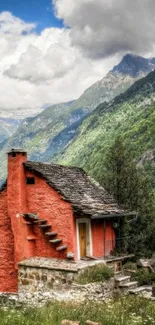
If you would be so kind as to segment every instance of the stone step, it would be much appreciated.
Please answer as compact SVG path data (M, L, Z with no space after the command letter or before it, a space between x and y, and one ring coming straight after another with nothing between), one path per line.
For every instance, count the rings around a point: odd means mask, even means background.
M54 240L49 240L49 242L53 244L57 244L62 242L62 239L52 239Z
M140 287L138 287L134 289L129 290L130 295L131 294L135 294L135 295L147 290L144 289L146 288L142 286Z
M44 219L40 219L33 222L35 224L46 224L47 222L48 221Z
M70 260L74 259L74 253L70 252L69 251L66 255L66 259Z
M134 294L138 294L145 291L146 292L152 292L152 286L140 286L140 287L133 289L129 290L129 293Z
M134 281L132 282L128 282L119 284L119 288L126 289L133 288L133 289L137 287L138 285L138 281Z
M32 241L36 240L36 237L34 236L28 236L27 239L28 241Z
M23 217L32 221L34 221L39 220L39 216L35 214L31 213L25 213L21 215L23 216Z
M40 228L44 230L45 228L45 230L51 227L51 224L44 224L42 225L43 224L39 225Z
M114 274L115 277L123 277L124 276L122 271L115 271Z
M67 249L68 247L68 245L63 245L56 248L57 251L62 251Z
M115 269L115 265L108 265L108 268L114 270Z
M142 294L145 299L149 299L150 300L155 301L155 297L152 296L152 292L145 292L147 291L143 292L143 294Z
M54 231L52 232L46 232L45 235L50 237L55 236L57 236L58 233Z
M116 282L119 284L121 284L129 282L131 278L130 276L119 276L117 277L116 275L115 279L115 283Z

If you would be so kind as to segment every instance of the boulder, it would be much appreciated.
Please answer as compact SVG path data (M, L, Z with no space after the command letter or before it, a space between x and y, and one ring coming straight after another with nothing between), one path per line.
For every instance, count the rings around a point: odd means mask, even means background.
M137 265L138 267L149 268L147 267L151 264L149 264L149 260L145 260L147 259L143 260L145 259L140 259L137 261Z
M155 270L155 253L154 253L149 261L149 263L154 270Z
M61 323L61 325L80 325L80 323L81 322L77 321L63 320Z
M85 324L88 325L101 325L101 324L97 322L98 323L94 322L93 322L89 320L87 320Z

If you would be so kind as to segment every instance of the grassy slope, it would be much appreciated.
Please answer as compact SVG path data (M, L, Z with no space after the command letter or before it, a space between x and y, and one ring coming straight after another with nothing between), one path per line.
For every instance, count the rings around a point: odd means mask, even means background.
M108 325L151 325L155 324L155 308L154 303L143 298L135 297L126 297L112 301L101 303L88 302L79 304L70 302L66 303L65 302L49 304L47 307L39 308L26 308L14 310L0 309L0 324L5 325L60 325L62 320L67 319L75 321L80 321L80 325L85 325L86 320L90 320L96 322L100 322L101 324Z
M57 157L57 161L64 164L73 164L82 167L99 180L100 178L100 169L103 164L108 149L117 135L121 135L127 146L135 151L138 160L143 153L149 149L155 149L155 101L154 103L155 95L155 72L152 72L146 77L135 83L131 88L108 104L101 104L89 117L85 119L80 128L76 138L68 147L61 156Z

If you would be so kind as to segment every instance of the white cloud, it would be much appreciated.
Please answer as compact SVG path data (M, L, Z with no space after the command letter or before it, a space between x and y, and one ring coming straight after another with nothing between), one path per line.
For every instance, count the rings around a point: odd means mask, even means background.
M71 27L71 34L72 44L80 47L87 56L94 58L101 58L121 52L130 52L147 53L154 50L155 36L154 30L155 30L155 0L54 0L56 11L58 17L64 20L65 24Z
M9 116L13 117L28 116L32 114L37 113L42 106L47 103L56 103L71 100L78 97L82 92L94 82L103 77L112 65L110 61L94 61L85 57L79 49L71 44L70 29L65 28L61 29L55 28L50 28L46 29L39 35L35 34L34 24L27 24L6 12L0 15L0 80L2 87L0 87L0 116ZM116 63L116 59L113 59L112 62Z
M14 34L15 36L20 35L24 33L29 33L34 29L36 25L32 23L32 24L25 23L25 22L18 18L13 16L11 13L6 11L7 12L1 12L0 15L0 32L5 34L9 34L13 35Z
M85 89L105 75L121 57L122 53L134 51L138 54L145 52L152 52L155 38L154 30L155 20L154 16L155 10L155 4L154 0L85 0L53 0L57 14L70 28L65 27L61 29L57 28L47 28L39 36L35 31L36 24L29 24L14 16L9 12L0 13L0 116L24 117L39 112L40 107L48 103L52 104L71 100L80 96Z
M69 31L62 29L51 28L44 31L41 35L36 37L34 44L30 44L25 52L21 54L17 64L12 64L4 73L10 77L15 78L23 80L27 80L33 83L38 83L43 82L50 81L54 79L63 77L67 73L73 68L78 55L77 54L73 47L71 47L70 42Z

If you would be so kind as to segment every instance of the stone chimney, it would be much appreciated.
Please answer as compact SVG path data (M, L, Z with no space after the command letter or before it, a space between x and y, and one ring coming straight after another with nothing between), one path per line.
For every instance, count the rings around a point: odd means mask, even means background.
M20 213L24 211L26 207L25 206L25 173L23 163L27 161L27 154L24 150L20 149L13 149L8 152L8 177L7 184L8 204L8 210L13 208L16 213Z
M23 238L26 236L25 229L23 225L23 219L21 215L22 213L26 212L26 199L25 195L26 191L25 192L26 187L25 174L23 163L27 161L27 154L25 150L19 149L11 149L8 153L8 168L7 191L8 214L11 220L12 230L14 235L15 253L15 263L26 257L25 252L26 248L24 244Z

